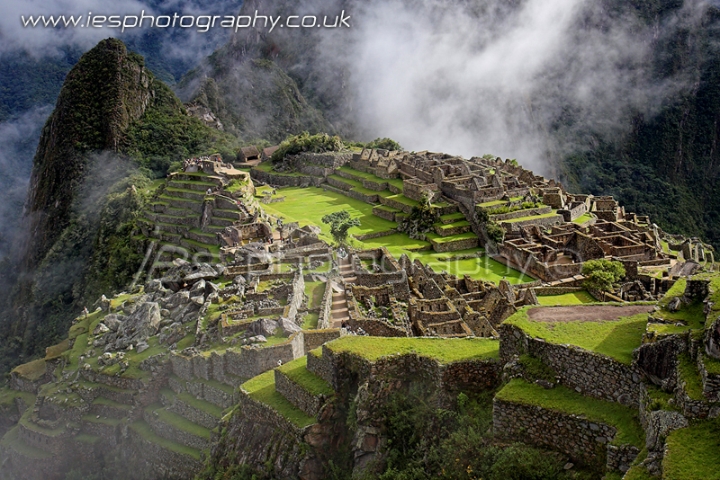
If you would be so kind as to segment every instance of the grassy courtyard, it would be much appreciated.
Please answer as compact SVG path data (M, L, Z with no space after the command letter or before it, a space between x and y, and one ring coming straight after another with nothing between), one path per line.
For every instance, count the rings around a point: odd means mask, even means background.
M287 222L298 222L301 226L310 225L318 226L322 230L321 239L332 243L329 225L323 224L321 219L324 215L346 209L351 216L360 220L362 226L350 228L349 235L359 235L390 230L396 228L396 224L373 215L372 210L373 206L338 193L314 187L305 188L289 187L277 190L277 196L285 197L285 201L262 206L268 214L281 217ZM532 278L506 266L482 254L482 249L448 253L438 253L432 250L430 242L412 239L402 232L363 241L351 239L353 246L360 249L371 249L385 246L396 259L405 253L413 260L418 259L424 264L430 265L436 272L444 271L457 276L468 275L472 278L490 281L497 283L504 278L513 284L531 282ZM481 253L479 257L465 258L470 254L475 255Z

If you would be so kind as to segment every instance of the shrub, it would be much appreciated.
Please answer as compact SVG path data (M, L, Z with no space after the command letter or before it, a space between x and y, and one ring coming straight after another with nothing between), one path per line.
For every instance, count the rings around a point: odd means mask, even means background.
M321 153L325 152L342 150L344 146L342 140L337 136L331 136L325 133L311 135L307 132L303 132L297 135L289 137L281 143L279 147L273 154L271 158L272 162L280 162L288 155L293 155L305 152Z
M612 261L604 259L586 261L583 266L582 272L586 277L584 284L587 289L605 292L612 290L614 284L615 284L625 277L626 273L623 264L617 261Z
M373 141L369 142L365 145L366 148L375 149L383 149L387 150L396 151L402 150L401 145L396 141L386 137L384 138L377 138Z

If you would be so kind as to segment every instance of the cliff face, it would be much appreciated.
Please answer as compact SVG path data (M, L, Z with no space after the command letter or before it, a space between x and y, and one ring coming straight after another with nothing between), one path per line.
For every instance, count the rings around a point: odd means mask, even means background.
M30 270L39 264L68 224L73 203L87 171L88 153L106 151L117 152L128 126L143 115L153 94L152 78L144 68L142 58L128 52L122 42L108 38L82 57L78 64L68 74L54 111L44 127L35 158L26 211L30 227L30 233L24 258L24 266Z

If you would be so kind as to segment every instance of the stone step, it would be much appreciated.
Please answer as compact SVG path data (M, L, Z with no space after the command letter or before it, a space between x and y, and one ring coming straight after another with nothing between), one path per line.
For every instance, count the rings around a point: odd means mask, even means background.
M202 457L202 451L162 437L156 434L147 422L143 420L138 420L129 425L128 430L134 434L139 438L153 446L183 457L188 457L198 464L198 472L202 465L201 461Z
M210 225L220 227L225 227L234 225L234 223L239 221L239 218L233 219L222 217L213 216L210 220Z
M17 454L22 458L26 459L28 463L39 461L48 460L53 458L53 454L43 449L38 448L25 442L19 435L19 426L16 426L6 432L0 441L0 451L7 449L11 450Z
M122 421L122 420L115 418L109 418L96 414L87 414L81 418L81 431L84 433L97 436L104 438L111 438L115 437L118 428Z
M186 393L177 394L168 388L161 391L161 403L171 412L181 416L192 422L209 429L215 428L218 424L222 416L223 409L201 399L198 399Z
M192 190L201 192L205 193L208 189L208 188L213 189L217 186L215 183L199 181L177 180L171 180L167 183L169 188L174 188L188 190Z
M217 209L213 209L212 213L213 217L218 218L223 218L230 219L236 221L240 219L243 214L244 213L239 210Z
M143 410L143 418L155 433L157 435L171 441L199 450L205 450L209 448L211 435L210 430L166 409L159 404L153 404Z
M190 200L201 203L204 202L205 196L206 196L204 191L197 191L193 190L167 187L164 192L165 196L172 198Z

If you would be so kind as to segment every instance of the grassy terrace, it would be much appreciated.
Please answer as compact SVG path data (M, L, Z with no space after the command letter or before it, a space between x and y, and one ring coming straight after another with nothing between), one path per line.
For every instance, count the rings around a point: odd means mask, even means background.
M720 418L696 423L686 428L674 431L667 438L666 444L667 448L663 463L663 478L678 480L720 480L720 470L717 465L717 461L720 456Z
M398 178L392 179L384 179L373 174L355 170L347 166L342 167L337 170L356 176L356 177L372 181L380 184L385 183L392 185L402 191L403 187L403 183L402 179Z
M617 434L611 443L615 445L631 444L641 448L644 444L644 433L638 419L637 409L626 407L616 403L587 397L563 386L557 386L552 389L546 389L538 385L529 383L521 379L513 379L497 393L495 399L527 405L537 406L547 409L575 415L581 415L589 420L604 423L617 428Z
M326 344L327 348L336 353L347 352L356 354L370 361L375 361L383 357L396 354L407 354L414 353L420 356L428 357L436 360L443 364L447 364L460 361L473 360L495 359L499 357L499 342L493 339L477 338L448 339L438 338L425 338L419 337L411 338L370 337L362 336L346 336Z
M0 440L0 445L10 448L31 459L45 459L52 458L52 454L29 445L24 442L19 436L19 427L15 426L4 435Z
M501 220L500 223L514 223L531 220L536 220L558 216L556 212L550 213L523 217L506 220Z
M307 370L307 357L303 356L277 368L284 374L291 380L302 387L307 392L314 396L323 395L330 396L335 392L326 381L311 372Z
M275 390L274 375L274 370L270 370L240 385L242 389L247 392L250 397L257 401L265 404L272 408L299 428L303 428L314 423L315 419L306 414L292 404L279 393Z
M543 339L552 343L574 345L590 351L606 355L624 364L630 364L632 360L632 352L640 346L647 322L647 314L643 313L610 321L571 321L567 322L533 321L528 318L528 309L542 307L525 307L507 319L504 323L517 326L530 336Z
M688 305L683 304L677 312L670 312L666 307L674 297L681 297L685 290L687 282L685 278L680 278L668 291L658 303L661 308L659 311L653 313L653 316L661 318L672 323L664 324L658 323L649 325L648 330L660 335L667 334L675 334L693 331L700 333L704 330L706 320L704 312L704 304L700 300ZM678 322L686 324L682 326L674 325Z
M556 295L550 295L538 296L538 300L539 304L544 306L559 305L575 305L593 303L597 301L585 289L580 291Z
M573 219L573 223L581 225L593 219L592 215L588 213L586 213L579 217L574 220Z
M129 428L136 432L141 437L147 441L158 445L173 452L189 456L197 460L201 460L201 452L198 450L166 439L155 434L148 424L141 420L139 420L129 425Z

